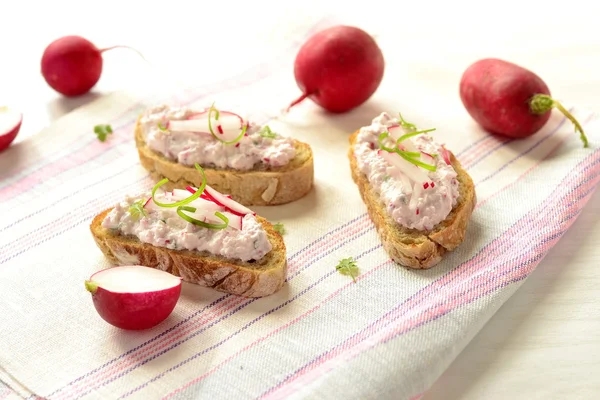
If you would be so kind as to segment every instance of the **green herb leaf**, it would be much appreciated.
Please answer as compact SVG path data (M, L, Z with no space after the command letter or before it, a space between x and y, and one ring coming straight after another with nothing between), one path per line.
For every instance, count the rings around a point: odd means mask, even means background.
M97 136L100 141L103 142L105 141L108 135L108 134L112 134L113 131L111 126L106 124L102 124L100 125L96 125L94 128L94 132Z
M129 209L129 212L134 219L139 219L141 215L142 216L146 216L148 215L145 209L144 208L144 203L146 203L142 200L139 200L131 205Z
M277 134L273 132L269 126L267 125L265 125L261 130L260 132L259 132L262 137L264 137L273 139L277 137Z
M284 227L283 223L275 223L273 226L274 230L283 235L286 233L285 227Z
M336 270L341 274L347 276L351 276L354 282L357 282L355 277L359 275L360 271L356 263L351 256L348 258L342 259L336 267Z

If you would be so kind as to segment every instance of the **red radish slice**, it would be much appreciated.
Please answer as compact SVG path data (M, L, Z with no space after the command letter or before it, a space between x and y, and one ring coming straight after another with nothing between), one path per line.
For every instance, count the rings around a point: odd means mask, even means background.
M387 129L391 137L396 141L402 136L407 133L403 128L398 125L394 125L394 126ZM408 138L399 143L406 151L413 152L419 152L419 151L411 140L413 138Z
M251 214L256 215L252 210L227 197L214 189L207 184L204 191L213 198L216 203L222 205L228 209L233 213L243 215Z
M173 120L168 122L167 129L174 132L191 132L207 134L210 134L208 115L206 118L202 118L183 120ZM234 140L240 135L240 131L243 127L240 123L237 118L230 116L226 118L222 115L217 123L213 118L211 121L213 132L222 134L222 139L226 141Z
M85 287L92 295L93 303L100 317L110 324L122 329L133 330L140 330L154 327L166 319L173 311L178 301L181 291L181 278L160 270L143 266L119 266L106 269L93 274L90 279L85 281Z
M209 109L189 115L187 119L189 120L196 119L200 119L204 118L208 119L208 115ZM240 123L243 127L244 121L244 119L239 115L235 113L229 111L225 111L219 110L220 117L221 116L234 116L238 118L240 122Z
M435 158L430 155L430 154L423 152L421 152L420 160L424 163L431 165L436 165L436 163Z
M409 208L414 210L417 206L419 200L423 192L423 184L418 182L415 182L409 204Z
M395 166L401 170L412 182L417 182L421 184L430 180L426 172L422 169L399 156L398 154L385 151L379 151L379 154L390 164Z
M12 143L19 133L22 122L22 114L18 112L7 107L0 107L0 151L6 149Z
M442 156L444 160L447 164L447 165L451 165L450 155L448 150L444 147L446 146L442 146Z
M190 212L186 212L186 215L198 220L216 224L222 224L224 221L215 215L215 211L196 209L196 211L192 213ZM236 215L232 213L224 211L219 211L229 220L228 227L240 230L242 229L242 216Z
M406 175L401 172L396 166L392 165L390 165L386 170L387 173L391 176L400 181L402 185L404 193L408 195L412 193L412 186L411 182Z

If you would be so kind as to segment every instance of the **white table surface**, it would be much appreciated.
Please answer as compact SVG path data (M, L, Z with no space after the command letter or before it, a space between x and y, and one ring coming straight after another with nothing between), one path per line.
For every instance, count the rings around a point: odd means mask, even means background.
M342 22L361 26L376 35L388 58L390 51L413 62L422 60L424 70L442 90L458 90L456 75L476 59L490 56L518 60L540 74L558 97L600 111L600 39L596 12L579 1L525 5L525 1L481 2L442 2L437 6L397 3L396 10L373 0L351 9L328 2L312 0L281 6L281 2L227 2L227 7L219 8L217 1L166 2L110 1L97 2L55 1L42 2L14 1L3 5L0 33L0 102L21 109L25 115L19 142L76 107L115 90L147 87L146 83L160 80L164 86L184 82L201 82L230 74L238 69L235 62L245 56L267 57L271 49L282 44L272 32L294 24L309 25L321 11L333 10ZM426 395L425 399L463 399L552 398L591 399L600 396L600 307L597 294L600 286L600 222L600 194L596 194L572 227L512 298L492 318ZM41 77L39 63L44 47L52 40L66 34L80 34L102 47L123 43L138 48L154 66L152 70L134 53L122 49L106 53L104 74L93 93L77 99L63 99L48 87ZM232 57L232 63L219 64L213 55L226 50ZM207 37L217 38L220 47L210 49ZM196 60L210 60L199 67ZM166 23L172 29L160 29Z

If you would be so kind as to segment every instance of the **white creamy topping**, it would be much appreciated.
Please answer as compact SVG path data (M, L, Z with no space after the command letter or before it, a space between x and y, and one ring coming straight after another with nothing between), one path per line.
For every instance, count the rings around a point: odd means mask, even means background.
M242 223L242 230L229 227L225 229L214 229L197 226L182 219L176 212L176 208L161 208L151 207L145 208L147 216L134 216L129 211L131 205L141 199L143 203L149 198L150 194L136 197L127 196L125 200L115 206L103 221L102 226L106 228L115 230L124 235L136 236L141 242L148 243L154 246L178 250L205 251L218 256L245 261L262 259L273 248L263 227L252 214L244 215ZM165 196L157 194L156 199L160 202L169 202Z
M400 157L396 154L390 154L380 153L378 139L381 133L386 132L389 128L399 124L399 120L384 112L372 120L372 124L360 129L354 149L359 168L367 177L372 187L378 194L387 211L395 221L407 228L421 230L431 230L448 216L452 209L456 205L459 194L459 185L456 172L452 166L447 164L442 156L443 149L429 134L421 134L401 141L408 151L418 151L437 156L432 158L425 155L421 155L420 161L436 166L436 172L417 167L407 162L403 164L415 169L410 171L412 177L417 176L428 177L429 182L411 179L396 166L392 165L385 157L391 156ZM398 127L399 136L411 131ZM391 141L386 142L386 146L392 147L395 143Z
M165 157L184 165L193 166L195 162L202 166L226 169L246 170L253 169L257 165L263 165L269 167L278 167L288 164L296 155L293 139L277 134L274 138L262 136L261 131L263 127L250 123L245 136L239 142L232 144L226 144L214 138L211 134L182 131L163 130L158 127L160 122L164 128L166 121L181 121L206 110L194 110L183 107L171 107L167 105L159 105L148 110L144 113L140 121L143 131L143 136L148 146ZM216 134L216 127L213 126Z

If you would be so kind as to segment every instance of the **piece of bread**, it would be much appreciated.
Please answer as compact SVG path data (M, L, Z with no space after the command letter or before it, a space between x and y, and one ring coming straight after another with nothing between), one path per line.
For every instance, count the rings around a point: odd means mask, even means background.
M468 224L476 203L476 194L472 179L460 164L453 154L449 150L451 163L458 175L459 189L458 202L445 220L441 222L431 231L426 233L418 230L405 228L393 220L383 205L378 195L372 188L367 178L359 169L354 152L354 147L359 130L350 136L350 148L348 154L350 162L352 177L359 189L360 194L367 208L370 217L375 225L384 249L396 263L415 269L425 269L433 267L440 262L445 252L453 250L463 242Z
M272 246L272 250L260 260L253 263L228 259L205 252L198 252L186 250L173 250L162 247L157 247L139 241L136 237L117 234L102 226L102 221L111 210L108 209L97 215L89 227L96 243L105 256L115 265L142 265L159 269L180 277L185 281L214 289L223 292L246 297L263 297L277 292L283 285L287 276L287 266L286 247L281 236L268 221L261 217L256 217L266 231Z
M313 153L308 144L295 140L296 155L289 163L281 167L267 168L263 165L248 171L243 171L232 169L217 169L202 166L205 172L208 184L219 192L230 195L233 200L246 206L260 206L285 204L300 199L312 189L314 176ZM135 139L141 164L149 172L154 180L158 181L164 178L168 178L169 182L163 186L166 190L183 189L187 186L200 187L202 177L195 168L177 163L150 149L145 143L142 132L142 128L139 117L135 129Z

